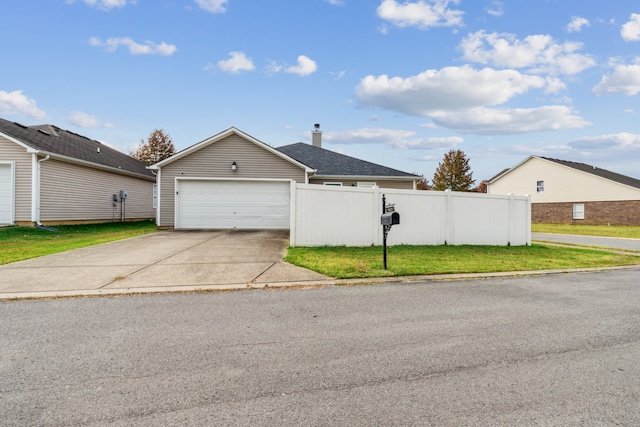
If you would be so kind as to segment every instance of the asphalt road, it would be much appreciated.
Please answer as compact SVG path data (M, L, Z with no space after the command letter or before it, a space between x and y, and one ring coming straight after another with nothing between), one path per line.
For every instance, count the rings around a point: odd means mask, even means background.
M236 425L350 425L523 426L640 425L640 269L520 278L341 287L299 290L261 290L220 293L22 301L0 303L0 423L4 426L47 425L57 426Z
M640 239L615 238L594 236L572 235L559 234L537 233L532 233L532 240L540 240L552 242L574 244L592 246L600 246L628 250L633 250L640 251Z

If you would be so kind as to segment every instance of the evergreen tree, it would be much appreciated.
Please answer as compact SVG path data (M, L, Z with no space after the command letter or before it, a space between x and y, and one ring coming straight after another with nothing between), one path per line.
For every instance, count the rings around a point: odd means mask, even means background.
M472 177L472 173L470 170L469 161L462 150L451 150L444 155L444 159L439 165L434 175L433 182L433 189L441 191L447 189L454 191L458 191L467 192L472 191L472 186L475 181Z
M175 153L175 148L169 135L165 133L163 129L155 129L150 135L146 143L143 139L135 151L130 152L130 156L150 165L154 164L169 157Z

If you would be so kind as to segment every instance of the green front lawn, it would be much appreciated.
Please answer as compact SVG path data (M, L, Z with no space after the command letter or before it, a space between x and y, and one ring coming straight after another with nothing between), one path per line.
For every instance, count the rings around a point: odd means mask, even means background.
M54 226L59 231L53 232L32 227L8 227L0 228L0 264L5 264L17 261L65 251L82 247L133 237L154 232L156 231L155 221L140 221L138 222L112 223L60 226Z
M396 246L388 248L388 270L383 270L383 252L381 247L317 247L309 248L303 247L289 248L285 260L293 264L310 269L335 278L360 278L461 273L500 272L614 266L640 264L640 257L585 249L557 247L536 244L531 246L513 247L477 246Z

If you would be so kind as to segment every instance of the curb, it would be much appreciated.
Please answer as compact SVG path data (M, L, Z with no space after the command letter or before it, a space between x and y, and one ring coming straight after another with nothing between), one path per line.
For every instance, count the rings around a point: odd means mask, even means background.
M218 285L187 285L183 286L107 289L62 291L4 293L0 295L0 302L48 299L131 296L161 294L201 293L278 289L316 289L331 286L347 286L380 285L390 283L399 283L436 282L498 278L510 278L529 277L556 274L585 273L591 273L611 271L640 269L640 265L626 266L565 269L486 273L472 273L385 277L373 278L339 279L333 279L318 281L299 281L264 283L241 283Z

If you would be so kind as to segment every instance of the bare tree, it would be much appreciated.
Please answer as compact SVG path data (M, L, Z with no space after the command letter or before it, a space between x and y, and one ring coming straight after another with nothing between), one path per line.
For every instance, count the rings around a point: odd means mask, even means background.
M439 165L434 175L433 182L433 189L441 191L447 189L454 191L470 192L475 181L470 170L469 161L462 150L451 150L444 155L444 159Z
M130 156L150 165L154 164L169 157L175 153L175 148L169 135L165 133L163 129L155 129L150 135L146 143L142 139L140 144L135 150L130 152Z

